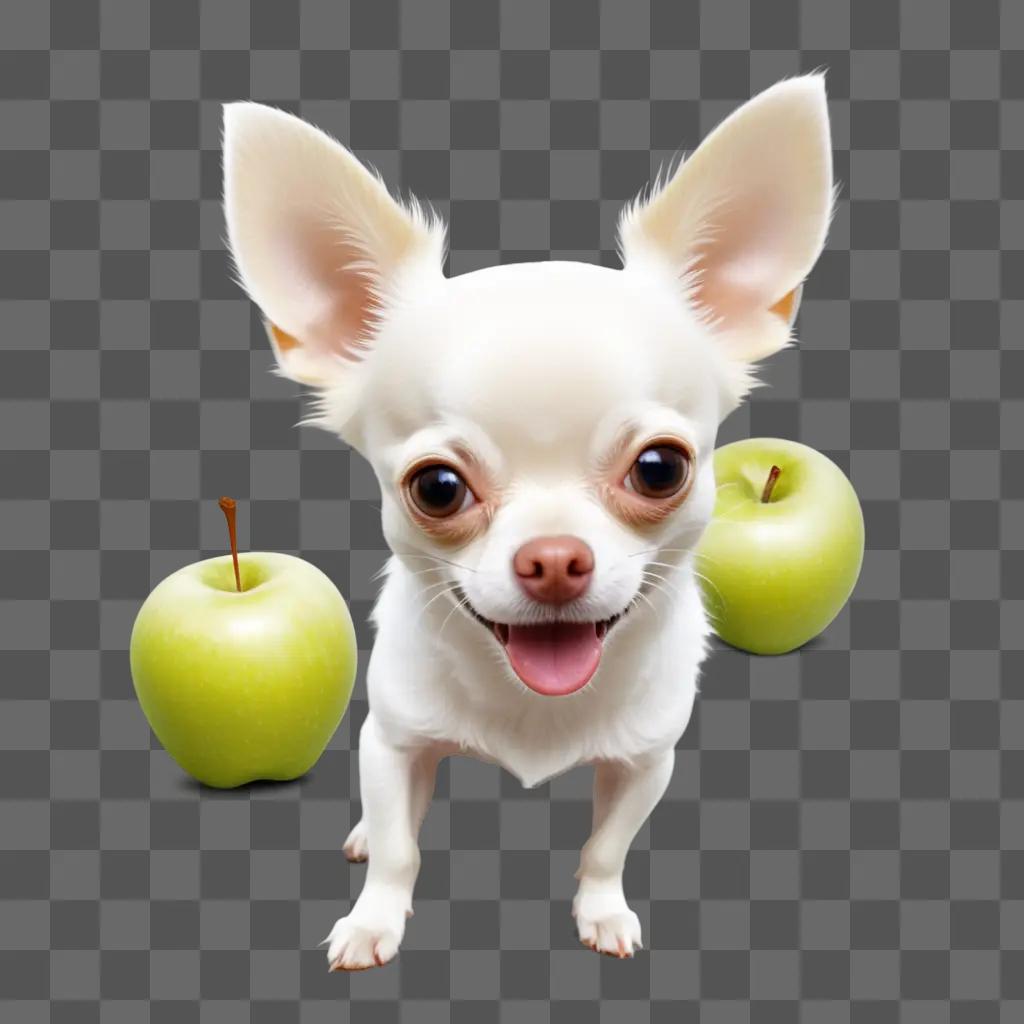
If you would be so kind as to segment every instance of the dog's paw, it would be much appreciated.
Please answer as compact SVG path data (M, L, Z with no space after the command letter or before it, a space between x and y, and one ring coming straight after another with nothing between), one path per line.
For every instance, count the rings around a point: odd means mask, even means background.
M356 971L384 965L394 958L398 950L401 935L392 928L353 921L351 916L338 920L329 937L328 965L330 971Z
M396 956L404 931L405 921L410 908L390 894L368 893L364 891L349 915L337 921L325 942L328 946L327 960L330 970L361 970L386 964Z
M573 903L573 911L580 941L590 949L621 958L632 957L635 950L641 947L641 927L638 917L629 907L621 893L609 891L590 891L580 890Z
M351 831L343 846L343 850L347 859L351 862L356 863L365 862L368 858L368 844L365 820L361 820Z

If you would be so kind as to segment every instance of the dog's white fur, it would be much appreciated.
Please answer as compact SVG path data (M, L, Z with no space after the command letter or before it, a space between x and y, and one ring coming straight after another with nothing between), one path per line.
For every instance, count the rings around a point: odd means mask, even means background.
M824 245L832 204L831 151L823 80L810 75L774 85L727 118L685 162L624 209L618 226L622 271L569 261L501 266L447 279L442 272L445 226L413 200L403 206L345 147L293 116L253 103L225 108L225 206L230 243L242 283L266 316L281 373L316 389L315 422L344 438L370 461L381 485L384 532L394 554L374 616L378 633L367 673L370 710L359 739L363 817L345 845L351 859L370 858L363 893L329 935L331 966L352 970L388 961L398 950L419 864L417 836L440 757L460 752L497 762L531 787L582 762L595 764L594 829L582 852L574 911L581 940L602 951L629 956L640 942L640 924L623 897L622 872L629 845L669 783L676 744L690 719L707 632L691 555L714 507L712 457L717 427L754 384L750 363L787 345L800 287ZM563 616L592 622L631 609L608 635L601 664L591 683L570 698L540 696L520 683L495 637L458 603L453 583L481 616L503 623L535 623L555 613L523 596L512 568L512 555L524 541L553 534L575 534L594 550L595 570L589 592L562 611ZM637 438L671 435L683 438L695 452L695 480L686 502L657 525L632 528L614 514L587 476L624 434ZM459 546L441 545L416 526L401 493L402 472L424 455L449 457L457 440L497 481L495 508L486 530Z

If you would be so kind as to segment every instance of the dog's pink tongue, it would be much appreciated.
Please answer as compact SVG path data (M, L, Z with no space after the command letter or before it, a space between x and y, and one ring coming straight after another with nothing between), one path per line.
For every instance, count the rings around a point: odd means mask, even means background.
M594 623L565 623L509 627L506 650L513 669L524 683L537 693L552 696L567 695L583 687L596 672L602 652L602 645Z

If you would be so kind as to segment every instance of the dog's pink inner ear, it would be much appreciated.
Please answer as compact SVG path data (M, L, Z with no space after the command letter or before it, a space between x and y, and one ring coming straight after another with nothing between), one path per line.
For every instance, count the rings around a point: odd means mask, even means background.
M352 352L364 347L378 327L382 311L377 295L372 287L370 278L362 271L350 270L342 275L338 286L338 304L337 321L339 337L338 344L344 352ZM359 258L353 254L353 259Z
M698 240L692 251L691 262L687 268L692 299L726 329L745 329L771 312L789 323L787 311L791 312L795 289L790 289L780 297L779 290L798 258L799 245L791 233L790 211L784 197L768 188L749 187L714 204L706 226L697 227ZM707 238L698 237L706 230Z
M278 249L291 257L282 261L287 273L293 274L292 287L307 296L306 310L309 316L304 323L289 324L287 328L271 321L269 327L281 356L298 350L313 358L351 354L363 348L378 326L381 313L380 302L372 284L375 269L355 246L341 241L329 230L309 230L300 233L292 227L292 233Z

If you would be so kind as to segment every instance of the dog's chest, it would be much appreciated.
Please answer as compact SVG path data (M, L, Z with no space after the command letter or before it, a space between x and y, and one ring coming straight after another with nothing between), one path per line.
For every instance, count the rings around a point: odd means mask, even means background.
M582 764L614 760L627 760L661 747L673 745L685 729L692 706L692 688L680 687L680 698L672 708L665 707L657 723L642 714L620 708L617 714L583 713L556 717L542 712L523 716L511 729L491 719L467 719L455 724L453 741L459 744L462 752L499 765L518 778L524 787L532 788Z

